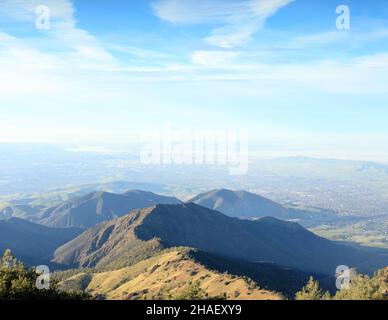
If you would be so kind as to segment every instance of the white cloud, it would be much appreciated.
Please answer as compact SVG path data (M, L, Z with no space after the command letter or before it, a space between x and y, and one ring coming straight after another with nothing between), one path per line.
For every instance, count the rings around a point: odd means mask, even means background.
M261 26L261 22L256 20L241 24L235 25L231 25L213 30L210 36L204 39L210 44L223 48L233 48L238 46L242 46L251 40L252 36Z
M153 3L154 13L161 19L176 24L190 25L193 24L205 24L218 25L205 40L211 44L223 48L231 48L243 45L251 39L252 35L260 29L268 18L274 14L283 7L294 1L292 0L231 0L227 1L223 0L188 0L184 1L178 0L159 0Z
M98 40L87 31L76 27L75 9L71 1L67 0L2 0L0 4L0 16L3 20L0 24L0 92L3 98L7 96L11 97L17 93L24 93L35 94L65 92L67 88L74 87L79 79L87 77L94 77L93 72L115 67L117 62L110 53L102 46ZM37 16L35 9L39 5L47 5L50 10L51 21L49 30L41 31L39 37L30 37L26 36L16 37L1 31L2 23L12 21L17 23L26 22L31 25L31 28L35 28L35 20Z
M192 54L192 61L194 64L208 66L212 66L216 65L217 66L222 65L229 64L235 60L240 54L240 52L236 52L216 51L197 51Z
M14 40L15 38L5 33L0 31L0 44L3 43L7 42L11 40Z
M320 46L327 45L340 44L353 47L356 46L361 46L366 44L370 42L379 41L388 38L388 29L383 28L367 31L355 31L351 30L346 32L333 31L301 36L296 38L292 39L292 47L304 47Z
M74 16L75 10L73 5L71 1L65 0L2 0L0 4L0 16L6 17L20 21L33 22L36 18L36 8L41 5L49 7L50 11L50 15L52 19L56 19L73 23L75 23Z
M75 10L72 1L68 0L3 0L0 4L0 16L19 22L31 22L31 28L35 28L35 21L37 17L36 8L41 5L47 6L50 11L50 29L41 33L46 37L47 42L58 45L58 48L65 52L69 53L72 58L84 59L83 63L90 67L91 62L106 63L114 63L114 59L110 53L103 47L95 37L85 30L76 27Z
M0 33L0 93L3 99L6 96L12 96L16 94L33 93L56 92L59 87L64 86L64 80L52 73L59 69L63 64L60 59L52 55L44 53L37 49L27 44L23 41L4 33Z
M191 61L186 63L181 51L172 56L147 49L135 48L126 44L120 46L112 44L107 48L129 55L129 59L124 59L122 64L118 63L98 40L88 32L77 27L72 7L65 6L71 2L56 0L56 4L62 3L62 9L58 10L50 32L41 32L38 38L19 38L0 31L0 109L2 119L11 125L0 128L0 139L22 141L27 137L36 137L37 141L65 141L69 137L75 141L78 137L92 140L107 137L112 141L120 137L127 138L127 131L117 131L117 123L124 122L123 127L141 126L144 113L150 118L158 118L154 113L160 110L160 117L167 117L184 109L196 109L200 105L211 105L219 99L239 103L240 99L252 99L259 104L263 100L289 99L288 93L306 95L306 101L313 103L317 93L349 94L350 100L349 104L354 103L356 95L369 94L380 94L386 96L388 89L388 54L361 56L357 58L323 60L305 61L290 59L276 59L276 63L267 63L252 51L224 50L220 49L195 51L190 57ZM230 4L245 4L249 1L233 1L216 15L205 8L191 17L190 23L209 23L222 29L217 35L225 41L221 46L226 47L230 43L241 43L260 27L260 23L249 25L253 21L263 21L265 18L244 20L243 16L251 17L251 7L245 11L239 6L234 7L237 11L231 10ZM8 18L25 22L32 12L18 6ZM257 9L265 17L273 13L276 7L271 6ZM137 118L125 117L124 109L132 116L136 112L143 114ZM13 121L4 120L7 113L16 115ZM20 125L20 114L26 113L26 122ZM62 129L52 124L64 122ZM175 23L183 23L184 14ZM141 58L147 59L147 63L138 63ZM42 116L46 121L35 123ZM111 123L106 125L107 118L111 118ZM99 123L91 123L100 117ZM245 26L247 32L240 32ZM115 130L115 136L108 136ZM383 37L385 33L381 32L379 36ZM202 4L206 1L196 1ZM206 118L201 115L198 119Z
M184 1L178 0L160 0L154 2L152 5L154 12L160 19L176 24L198 24L219 22L217 23L232 22L237 16L249 14L249 8L244 4L234 0L230 1L218 0L197 0L199 1L189 0Z
M311 62L289 63L276 63L268 64L258 63L253 60L245 60L244 64L240 61L245 59L244 54L240 52L210 51L196 51L191 57L193 64L185 64L154 68L124 68L115 70L128 81L143 82L158 82L162 83L171 82L192 82L205 83L234 81L237 87L248 87L258 93L260 88L265 88L266 93L274 94L286 90L295 90L300 93L302 89L309 93L313 92L322 92L332 94L386 94L388 90L388 54L367 55L345 59L328 59Z

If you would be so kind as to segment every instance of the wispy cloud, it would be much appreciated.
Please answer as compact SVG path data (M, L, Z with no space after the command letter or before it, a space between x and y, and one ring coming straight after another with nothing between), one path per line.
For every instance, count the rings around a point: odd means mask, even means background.
M310 47L314 46L335 45L339 44L349 46L361 46L371 42L378 41L388 38L388 29L386 28L377 29L368 31L357 31L351 30L347 32L343 32L333 31L301 36L292 39L293 47Z
M153 9L155 14L161 19L174 24L190 25L197 24L209 24L213 26L217 25L205 39L209 43L215 46L223 48L231 48L243 45L249 41L254 33L260 29L268 18L275 14L278 10L294 1L295 0L231 0L227 1L223 0L188 0L184 1L178 0L158 0L153 3Z
M65 21L74 25L75 21L74 17L75 9L71 1L65 0L2 0L0 3L0 16L6 17L20 21L31 22L35 21L36 16L35 14L37 6L44 5L50 8L50 12L51 18L60 21Z
M388 34L382 26L377 29L353 29L349 32L336 32L314 29L315 34L300 33L291 29L261 30L260 40L242 48L235 48L243 45L262 27L266 20L291 1L206 0L152 0L155 13L162 19L176 25L192 25L205 24L207 30L204 36L202 25L199 31L185 32L183 41L163 32L155 34L147 28L139 31L139 35L147 37L135 42L124 28L109 39L109 29L101 36L96 29L81 29L75 17L82 19L81 11L78 16L71 0L0 0L0 117L6 125L0 127L0 141L115 141L128 139L129 134L139 131L146 122L156 126L161 118L187 124L208 126L233 124L244 125L252 120L252 132L260 125L268 125L259 135L272 130L275 134L291 119L299 118L294 113L302 104L308 112L309 108L327 108L328 112L346 107L350 110L353 106L368 114L370 108L384 108L388 89L388 55L383 44ZM34 29L35 7L38 3L48 5L52 15L51 30L39 32ZM309 120L304 124L294 126L303 130L301 138L291 136L287 128L280 139L286 144L299 139L302 147L306 145L304 133L309 137ZM331 121L338 121L342 131L342 120L334 112ZM270 110L278 108L285 110L272 117ZM310 118L318 126L327 120ZM384 118L384 111L381 116L371 116L371 119ZM188 33L195 41L186 42ZM222 119L215 124L213 119L219 119L222 110ZM261 108L269 110L263 113L255 110ZM318 138L314 136L311 143L315 145ZM377 124L372 130L383 130ZM357 45L361 50L348 50ZM169 41L167 46L164 42L166 36ZM202 40L215 45L211 47ZM336 135L331 141L339 140Z
M71 0L2 0L0 3L0 16L8 20L19 22L30 22L31 28L35 27L34 21L37 17L36 8L42 5L47 6L50 11L50 29L43 32L42 35L52 43L58 45L57 49L75 59L84 59L84 63L89 59L88 66L91 62L106 63L113 63L114 59L110 53L100 44L98 40L87 31L79 28L76 25L75 13L76 11Z
M192 61L194 64L208 66L219 65L223 65L231 63L240 55L240 52L212 51L197 51L192 54Z
M9 97L17 93L28 93L35 94L62 92L72 85L73 79L81 74L90 76L93 70L104 70L116 66L116 59L103 46L96 38L87 31L77 27L75 16L76 11L71 1L67 0L1 0L0 5L0 15L2 19L0 23L0 93ZM40 5L46 5L50 10L50 29L40 32L37 38L35 32L36 7ZM31 28L30 33L16 36L6 33L1 30L7 22L24 23L26 28Z

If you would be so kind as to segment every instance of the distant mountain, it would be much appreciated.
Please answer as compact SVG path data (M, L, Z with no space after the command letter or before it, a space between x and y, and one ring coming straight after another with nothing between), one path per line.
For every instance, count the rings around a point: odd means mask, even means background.
M0 211L2 206L6 204L11 205L28 205L34 207L41 206L46 208L60 204L73 198L84 196L93 192L100 191L104 191L112 193L119 194L126 192L128 190L145 190L157 193L162 193L166 189L162 184L134 182L116 180L108 182L101 182L77 185L71 185L60 188L50 189L43 192L23 193L8 195L0 193Z
M220 189L200 194L188 201L210 209L216 210L233 217L247 218L271 216L284 219L289 217L289 213L287 209L276 203L261 196L244 191L233 191L225 189Z
M135 209L143 208L158 204L175 204L182 203L177 198L158 195L150 192L133 190L120 194L115 194L101 191L92 193L79 197L74 198L55 206L46 209L41 212L39 216L38 222L51 227L76 227L89 228L99 223L113 219L124 215Z
M224 189L220 189L200 194L188 201L210 209L220 211L220 212L232 217L245 218L250 218L273 217L284 220L294 220L306 227L318 225L328 221L332 221L338 218L334 213L321 211L311 211L293 208L288 208L268 199L256 194L244 191L235 191Z
M26 220L14 218L11 219L0 221L0 255L7 249L10 249L15 256L29 265L42 264L47 264L51 259L55 249L79 235L84 230L77 228L55 229L32 223Z
M27 205L23 204L1 203L0 204L0 220L8 219L13 218L29 219L33 219L44 207L40 206Z
M130 261L138 261L167 247L182 246L196 248L206 252L230 258L254 262L269 263L305 271L332 275L338 265L347 265L369 272L387 264L387 260L319 237L295 223L281 221L274 218L264 218L254 221L236 219L192 203L176 205L160 205L135 211L121 218L101 224L86 231L75 239L57 249L54 255L54 262L68 266L95 267L110 266L121 267Z

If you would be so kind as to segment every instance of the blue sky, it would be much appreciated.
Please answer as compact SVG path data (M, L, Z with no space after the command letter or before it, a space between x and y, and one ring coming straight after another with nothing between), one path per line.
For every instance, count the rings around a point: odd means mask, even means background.
M270 0L130 0L93 0L0 0L0 142L43 142L89 144L126 143L136 141L139 131L160 127L167 122L178 128L191 129L249 129L253 146L265 148L268 153L353 158L388 161L388 125L388 7L385 0L362 1ZM50 30L35 29L36 6L44 4L51 8ZM346 4L350 8L351 30L336 30L336 6Z

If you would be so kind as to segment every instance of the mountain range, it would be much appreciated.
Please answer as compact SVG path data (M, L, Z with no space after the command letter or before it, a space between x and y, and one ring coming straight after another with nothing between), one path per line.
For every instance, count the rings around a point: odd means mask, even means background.
M148 208L136 210L125 216L96 226L86 231L76 238L57 249L54 254L53 262L70 267L124 267L128 261L136 262L166 248L178 246L190 247L229 258L238 259L253 262L267 263L289 267L299 270L331 275L339 265L346 265L354 267L366 272L370 272L388 263L383 258L375 256L348 246L342 245L317 236L295 223L282 221L271 217L262 218L254 221L231 218L219 212L202 207L193 203L173 205L158 205Z
M45 206L45 199L26 199L26 203L18 202L0 203L0 219L15 217L27 219L31 221L52 227L76 227L89 228L101 222L110 220L128 213L133 210L147 207L158 204L177 204L182 203L178 198L159 195L151 192L136 190L132 190L121 194L100 191L74 196L64 201L57 201L49 200ZM313 227L338 220L339 218L335 213L322 210L304 210L286 207L256 194L244 191L233 191L225 189L221 189L199 194L188 201L223 213L230 216L246 219L252 219L269 216L275 217L279 219L296 221L306 227Z
M306 282L311 274L327 289L333 289L333 273L339 265L347 265L369 274L378 269L388 265L388 256L384 250L380 252L356 247L322 238L304 228L300 223L305 224L318 220L337 221L334 213L323 213L288 208L253 193L221 189L201 194L185 202L173 197L162 196L150 192L133 190L118 194L100 191L81 195L51 206L23 203L8 203L0 207L2 215L0 219L0 252L10 248L14 254L28 265L48 265L54 270L68 270L62 272L61 286L66 289L80 289L112 299L139 299L163 296L168 288L176 294L194 280L199 280L203 289L214 297L224 294L233 299L280 299L293 296ZM26 220L11 218L16 215Z
M147 207L157 204L176 204L182 202L176 198L158 195L151 192L132 190L121 194L117 194L100 191L87 194L83 196L73 198L60 204L45 209L38 214L37 222L52 227L77 227L88 228L104 221L107 221L124 215L135 209Z

